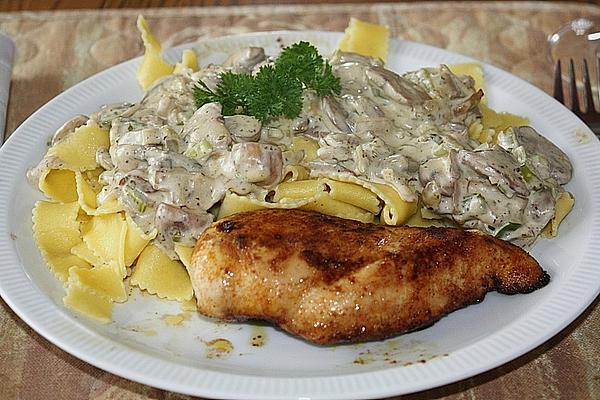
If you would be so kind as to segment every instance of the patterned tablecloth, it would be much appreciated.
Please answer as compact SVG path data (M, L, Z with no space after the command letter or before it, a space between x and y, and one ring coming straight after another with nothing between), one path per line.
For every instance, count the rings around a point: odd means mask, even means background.
M0 14L0 29L13 37L17 49L8 110L6 131L8 135L30 114L60 92L99 71L141 53L142 47L135 26L135 18L141 11L147 17L156 35L166 47L211 37L244 32L289 29L343 30L351 16L391 26L393 37L421 42L462 53L503 68L550 93L552 84L552 65L548 58L547 35L577 16L592 15L600 16L600 8L593 6L536 2L473 3L410 3L367 5L350 5L276 6L93 11L24 12ZM596 301L584 314L557 336L533 351L503 366L473 378L402 398L427 399L441 398L450 399L581 399L600 398L600 312ZM156 389L121 378L91 366L60 350L33 331L13 313L5 303L1 301L0 314L0 397L8 399L175 399L188 397Z

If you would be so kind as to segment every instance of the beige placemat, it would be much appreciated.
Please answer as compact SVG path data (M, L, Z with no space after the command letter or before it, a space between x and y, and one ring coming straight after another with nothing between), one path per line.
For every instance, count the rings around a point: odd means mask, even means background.
M575 17L600 14L600 8L594 6L537 2L473 3L411 3L367 5L316 5L165 9L58 12L25 12L0 14L0 30L7 32L15 41L17 50L11 88L6 130L10 133L35 110L60 92L99 71L141 53L141 44L135 26L135 18L140 11L147 17L157 37L167 46L234 33L287 29L343 30L351 16L389 25L394 37L422 42L465 54L501 67L549 92L552 84L552 66L548 59L546 37L557 28ZM585 399L600 398L600 311L594 306L562 333L539 348L504 366L465 381L402 398L415 399ZM2 302L0 309L0 399L179 399L188 397L155 389L120 378L84 363L52 345L29 328Z

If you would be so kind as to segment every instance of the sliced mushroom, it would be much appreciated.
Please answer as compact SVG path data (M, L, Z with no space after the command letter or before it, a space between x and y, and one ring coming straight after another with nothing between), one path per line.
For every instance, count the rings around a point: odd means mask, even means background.
M495 146L489 150L477 151L460 150L459 155L459 160L480 174L487 176L491 183L498 186L502 190L506 189L506 185L516 193L523 196L528 196L530 191L527 187L525 182L515 161L511 155L499 146Z
M223 117L221 113L223 107L218 103L207 103L198 109L188 121L185 126L182 133L184 140L187 144L189 149L196 144L200 143L205 140L215 149L227 149L231 142L231 136L229 131L225 125Z
M125 133L119 137L117 141L117 145L122 145L126 144L131 145L157 145L163 143L163 134L158 127L151 127L135 131L130 131Z
M383 61L379 59L361 55L353 52L348 52L336 51L331 60L332 65L333 64L358 63L368 66L372 66L379 67L383 66Z
M415 105L421 104L431 99L428 93L419 86L395 73L382 67L371 67L366 70L366 75L373 84L382 89L384 93L392 99L398 101L408 104Z
M164 192L163 197L166 201L173 205L182 206L192 209L206 210L213 206L217 201L221 199L225 192L224 186L219 184L212 179L205 176L204 174L196 172L192 173L182 168L175 168L166 170L149 170L149 180L155 190Z
M301 116L292 121L291 128L291 129L293 133L297 135L299 134L308 133L310 125L310 121L311 122L309 118L304 116Z
M531 193L529 197L527 207L525 208L524 215L527 221L527 223L536 229L536 235L544 228L555 214L555 200L550 190L542 190Z
M233 144L231 152L231 159L237 179L238 178L245 182L252 183L262 186L269 186L277 183L281 180L282 176L283 163L281 150L276 146L252 142Z
M230 68L234 72L239 73L241 72L250 73L255 66L265 60L266 56L263 48L259 47L248 47L234 53L225 61L223 65Z
M110 150L106 147L100 147L96 152L95 159L96 157L96 161L103 169L108 170L112 170L114 167L109 151Z
M64 169L64 162L56 156L50 156L48 155L42 159L38 165L28 170L26 174L26 178L31 185L39 189L39 181L42 175L46 172L51 169Z
M384 114L378 106L371 100L367 97L359 95L355 96L351 95L344 95L343 98L344 103L348 105L349 111L357 114L375 118L379 118L384 116Z
M144 154L145 152L143 146L139 145L121 145L119 146L111 146L110 151L110 156L112 163L118 171L125 173L141 168L146 169L148 164L144 158Z
M335 133L330 133L328 134L323 134L319 141L320 147L317 151L318 157L319 158L326 161L331 160L345 161L346 160L352 159L354 151L361 143L360 139L355 134Z
M474 91L474 80L470 77L466 77L466 81L461 79L460 77L451 72L447 65L442 64L439 69L440 79L440 83L444 84L446 87L447 96L452 99L457 98L461 98L472 95ZM483 95L483 92L480 94Z
M421 194L421 198L424 205L433 209L437 209L440 204L442 197L439 188L437 184L434 180L430 180L432 181L427 182L424 187Z
M457 179L460 178L460 170L456 162L456 153L452 150L447 156L430 159L419 166L419 179L422 185L426 186L430 182L435 182L440 193L447 196L451 196L454 190L454 186Z
M348 114L337 100L332 97L328 96L321 99L321 106L322 112L326 118L325 117L324 123L331 125L329 127L331 131L339 131L349 133L352 131L350 126L348 123Z
M478 91L464 98L458 100L453 100L453 105L452 109L455 114L465 114L474 109L479 105L480 101L483 96L483 92L480 88Z
M224 122L225 126L230 132L233 142L239 143L242 142L246 142L257 141L260 137L262 125L260 121L252 116L242 115L236 115L232 116L228 116L224 117Z
M529 126L521 126L514 129L517 141L523 146L527 154L527 164L534 174L543 180L550 178L554 179L560 185L568 183L572 176L572 166L567 155L549 140L540 134L533 128Z
M135 171L135 172L127 175L119 181L119 185L122 187L128 186L126 187L134 188L142 192L147 193L151 193L156 191L152 186L150 182Z
M156 227L159 232L159 240L167 242L162 244L172 248L172 244L175 243L187 246L194 246L197 239L202 233L213 221L214 217L209 213L198 211L192 212L164 203L160 203L156 209L155 220Z
M201 165L196 162L185 155L168 151L155 147L147 147L144 151L143 156L147 161L149 165L157 169L176 168L182 168L190 172L199 172L201 169Z

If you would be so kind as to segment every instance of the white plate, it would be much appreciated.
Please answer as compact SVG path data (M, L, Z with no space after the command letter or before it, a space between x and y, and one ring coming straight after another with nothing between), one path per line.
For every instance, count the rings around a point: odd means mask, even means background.
M25 172L41 159L46 149L46 141L63 122L79 113L89 113L106 103L138 100L142 94L135 81L136 59L111 68L90 78L61 94L39 110L18 128L0 151L0 294L16 313L35 330L62 349L96 366L121 376L163 389L206 397L262 399L297 398L372 398L415 392L467 378L507 362L530 350L556 334L581 313L598 294L600 278L600 204L600 143L576 117L546 94L520 79L489 65L484 66L489 102L493 108L528 116L534 126L566 152L573 162L575 174L567 188L576 196L575 208L562 225L559 239L538 241L532 253L553 278L548 286L529 295L506 296L492 293L481 303L450 314L430 328L384 341L365 344L329 347L313 346L269 327L215 323L194 314L180 326L168 326L161 315L180 313L178 305L137 294L124 304L115 306L114 324L99 325L69 311L62 304L64 289L46 268L32 239L31 208L41 195L26 183ZM264 46L271 54L279 48L278 37L287 45L302 39L312 41L325 55L335 47L341 34L318 32L275 32L228 37L195 44L203 63L223 61L226 53L246 45ZM392 40L389 65L393 70L402 71L440 64L470 61L466 57L416 43ZM218 338L227 338L235 348L227 358L208 358L206 342ZM249 340L256 331L267 336L263 347L252 347ZM170 60L176 60L184 47L167 51Z

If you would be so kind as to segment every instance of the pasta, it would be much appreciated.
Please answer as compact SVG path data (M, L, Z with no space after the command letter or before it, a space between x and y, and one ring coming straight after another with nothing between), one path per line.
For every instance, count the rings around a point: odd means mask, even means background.
M283 202L291 200L298 200L311 198L317 195L318 192L323 192L325 188L322 181L314 179L312 180L302 180L283 182L278 185L275 191L273 198L274 202Z
M99 266L108 265L105 260L101 258L91 249L82 241L70 249L70 253L80 258L92 266L98 267Z
M69 272L69 286L74 284L105 297L114 302L123 302L127 300L127 295L123 279L121 277L120 272L116 269L114 265L104 265L91 268L70 267Z
M316 211L326 214L366 222L373 222L376 215L381 213L382 223L390 225L398 225L407 221L417 210L416 203L403 200L396 191L386 184L369 183L358 179L352 179L352 183L328 178L314 179L282 182L274 189L273 202L260 201L237 195L233 193L226 194L219 211L218 218L222 218L240 212L252 211L264 208L299 208Z
M217 216L217 220L237 213L253 211L271 207L271 203L257 201L248 197L238 195L231 192L227 192L222 201Z
M377 215L381 210L380 201L376 194L369 190L353 183L336 181L331 179L325 179L323 180L329 189L329 195L335 200L353 205Z
M251 199L231 193L227 194L221 205L219 213L220 218L240 212L257 210L263 208L301 208L320 212L330 215L367 222L373 222L376 215L380 213L384 219L383 223L390 224L400 224L406 221L416 210L416 203L402 200L395 190L384 184L371 184L357 180L360 184L335 180L327 178L282 182L274 190L273 202L263 202ZM382 212L381 202L384 204Z
M145 234L135 223L130 216L126 216L126 224L127 226L125 239L124 260L126 266L131 266L135 260L147 245L156 235L156 231L154 231L149 234Z
M109 147L109 132L91 120L87 124L78 128L70 135L53 146L48 151L48 155L56 157L64 163L64 168L74 171L83 171L96 169L98 165L96 161L96 152L99 147Z
M563 220L572 209L574 205L575 201L573 195L568 192L563 192L559 197L556 204L555 214L546 227L544 228L543 233L547 237L554 237L558 234L558 230L559 226Z
M112 308L112 303L110 299L95 292L91 291L75 283L68 286L63 302L66 306L86 316L96 320L101 323L107 323L111 322Z
M147 22L144 17L140 15L137 20L137 27L141 34L145 49L145 51L142 63L138 71L137 78L140 85L143 89L149 88L152 84L160 78L168 75L173 72L175 67L163 59L161 55L161 45L151 32Z
M187 269L190 266L192 257L193 247L184 246L180 245L175 245L175 250L180 259L180 260L184 265Z
M159 297L171 300L183 301L190 300L193 294L190 278L183 264L178 261L172 260L154 245L149 245L143 250L138 259L133 273L131 277L131 284Z
M352 204L333 199L330 194L326 192L323 192L316 196L316 199L300 207L302 209L316 211L325 214L347 219L355 220L367 223L375 221L375 215Z
M174 74L182 72L185 68L189 68L193 71L198 71L198 62L196 53L190 49L185 49L182 54L182 60L175 65L173 72Z
M413 157L403 165L401 150L413 146L406 131L396 137L384 115L399 107L403 113L421 113L407 109L395 99L381 60L366 60L355 55L335 56L330 64L342 74L343 57L349 57L355 74L368 64L369 75L365 85L380 94L370 99L358 94L333 99L304 99L310 109L296 121L270 123L245 115L227 115L215 102L200 113L191 90L200 77L213 76L230 67L214 66L199 70L196 52L186 49L175 66L162 57L161 46L141 15L136 22L144 44L144 55L136 78L147 94L140 103L104 108L67 134L57 136L36 171L36 185L49 201L37 201L32 213L34 238L51 272L66 285L64 305L98 321L110 322L113 303L127 301L127 288L133 286L161 298L182 302L182 309L194 309L195 300L186 268L191 264L194 241L203 224L237 213L267 208L304 209L348 219L392 225L439 226L453 225L455 215L446 213L444 221L425 200L420 177L405 177ZM487 149L498 143L498 134L529 122L524 117L492 111L478 96L484 87L483 71L479 63L449 65L450 72L471 75L475 81L449 86L453 90L466 85L468 91L452 98L456 103L451 112L475 144ZM338 48L384 59L387 54L389 29L352 19ZM444 115L440 94L430 87L448 85L446 81L453 78L443 67L417 78L408 73L404 75L411 95L429 89L424 95ZM557 197L555 213L543 232L554 237L561 222L574 205L571 193L564 192ZM432 159L450 158L448 149L440 145L441 136L427 132L438 122L430 121L419 129L420 139L436 137ZM464 99L477 99L478 111L473 111L470 103L460 104ZM243 63L235 67L249 74L255 66L246 68ZM419 107L422 102L406 99L410 108ZM471 113L466 117L455 112L462 107ZM197 225L190 229L182 226L192 219ZM237 182L228 186L219 180ZM282 164L267 164L277 159ZM437 73L440 83L431 77Z
M114 265L123 279L127 274L125 262L125 239L127 231L127 225L119 213L95 216L88 222L82 225L83 241L103 263L110 265Z
M297 181L304 180L308 179L310 175L308 170L304 167L299 165L288 165L284 167L283 176L283 182L290 181Z
M77 202L67 203L55 203L44 201L38 201L33 210L33 237L45 260L50 269L61 281L65 282L68 277L68 269L75 264L81 267L89 268L91 266L87 262L70 253L71 248L81 242L81 237L77 217L79 208Z
M94 212L88 215L98 215L111 214L123 211L123 208L115 197L110 197L101 204Z
M54 201L64 203L74 202L78 200L78 194L76 190L75 179L75 174L73 171L64 169L47 169L40 178L39 183L39 189L45 196Z
M359 20L355 18L351 18L348 26L338 46L339 49L343 51L355 52L364 55L386 60L388 52L389 40L389 29L388 27Z
M303 161L311 161L317 159L317 151L319 148L319 144L314 140L310 138L306 137L294 137L289 147L293 151L302 151L304 154Z
M88 215L92 215L96 213L97 204L96 199L97 193L93 190L91 185L89 184L87 180L83 178L81 172L77 171L75 174L76 192L77 196L77 200L82 210L86 212Z
M520 126L529 124L529 119L506 112L497 112L491 109L484 104L480 105L480 109L482 116L482 123L484 128L488 128L493 129L498 132L508 129L509 127Z
M388 225L400 225L406 222L417 210L417 202L411 202L403 200L395 190L384 184L375 184L381 192L381 195L384 200L385 204L381 213L381 217L384 223Z

